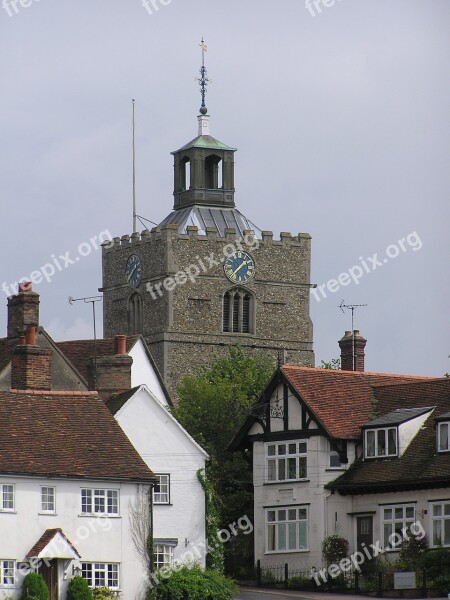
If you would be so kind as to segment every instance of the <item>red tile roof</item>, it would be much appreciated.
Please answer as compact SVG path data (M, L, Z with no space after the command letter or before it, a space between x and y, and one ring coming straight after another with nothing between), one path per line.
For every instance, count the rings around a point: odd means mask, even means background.
M282 373L295 390L312 410L323 426L335 438L358 438L360 434L360 428L368 421L372 411L373 391L373 385L381 385L431 380L432 378L402 375L334 370L285 365L280 368Z
M89 378L88 365L90 359L94 357L95 353L95 344L96 346L97 357L110 356L115 354L115 338L109 338L107 339L100 339L95 342L91 339L89 340L80 340L57 342L57 346L86 380ZM129 352L140 337L139 335L127 336L127 352Z
M151 482L155 476L140 456L107 408L98 396L89 393L57 392L50 393L6 392L0 391L0 474L24 474L54 477L66 477Z
M61 534L68 544L79 557L81 556L74 546L60 528L53 529L47 529L35 545L29 551L26 556L28 558L32 558L37 557L54 538L58 533Z

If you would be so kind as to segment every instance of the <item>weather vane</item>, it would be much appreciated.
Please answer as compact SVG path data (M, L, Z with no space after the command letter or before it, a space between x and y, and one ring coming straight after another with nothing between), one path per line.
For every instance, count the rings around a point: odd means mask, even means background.
M205 66L205 54L207 51L207 47L203 38L202 38L200 46L202 50L202 65L200 69L200 78L196 78L200 85L202 101L200 112L203 116L207 114L207 108L205 102L205 98L207 91L207 86L212 82L207 76L207 70Z

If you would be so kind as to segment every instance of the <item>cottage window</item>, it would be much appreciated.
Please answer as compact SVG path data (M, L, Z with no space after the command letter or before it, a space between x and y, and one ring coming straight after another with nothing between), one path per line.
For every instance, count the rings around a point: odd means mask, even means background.
M154 546L154 565L155 569L159 569L166 566L173 566L174 562L174 546L170 544L162 544L156 543Z
M415 520L415 507L413 503L406 505L395 505L382 507L382 523L383 545L384 549L392 550L400 548L408 530Z
M55 512L55 487L41 486L41 512L45 513L54 514Z
M119 494L118 490L90 489L81 489L81 514L88 514L119 515Z
M266 482L289 481L307 479L307 441L292 441L284 443L272 443L266 444Z
M0 587L12 586L16 585L15 584L15 560L0 560Z
M432 503L432 546L443 546L450 547L450 498L449 500Z
M157 474L158 480L155 486L153 492L153 502L156 504L170 504L170 474Z
M450 422L442 422L438 424L438 448L439 452L443 452L450 451Z
M119 564L115 563L82 563L82 577L87 580L89 587L93 588L100 587L106 587L112 589L119 589Z
M14 485L10 484L3 484L1 487L1 500L0 509L3 511L14 511Z
M365 431L365 458L371 458L397 456L397 428L395 427L389 428L369 429Z
M308 542L308 506L292 507L287 506L274 509L266 509L266 552L270 553L277 552L306 551L309 549Z

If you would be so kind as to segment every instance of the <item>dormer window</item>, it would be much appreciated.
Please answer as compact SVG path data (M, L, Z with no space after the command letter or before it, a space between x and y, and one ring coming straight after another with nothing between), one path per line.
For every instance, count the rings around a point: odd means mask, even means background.
M397 435L397 427L389 427L385 428L369 429L365 430L365 458L373 458L397 456L398 452Z
M450 419L449 421L439 422L437 427L438 431L438 441L437 439L438 447L438 452L450 452Z

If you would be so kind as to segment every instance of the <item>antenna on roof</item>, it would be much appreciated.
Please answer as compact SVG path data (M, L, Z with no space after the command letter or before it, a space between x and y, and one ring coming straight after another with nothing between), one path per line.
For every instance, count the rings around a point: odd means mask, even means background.
M86 297L76 299L70 296L69 295L68 301L71 306L76 302L81 301L85 303L92 303L93 318L94 340L94 375L93 379L94 383L94 388L96 388L97 380L97 347L96 340L97 342L96 333L96 324L95 303L101 301L103 298L103 296L99 295L100 296Z
M368 304L345 304L343 299L338 307L345 313L344 309L351 310L351 320L352 342L352 359L353 371L356 371L356 359L355 344L354 321L354 312L356 308L362 307L366 307Z

